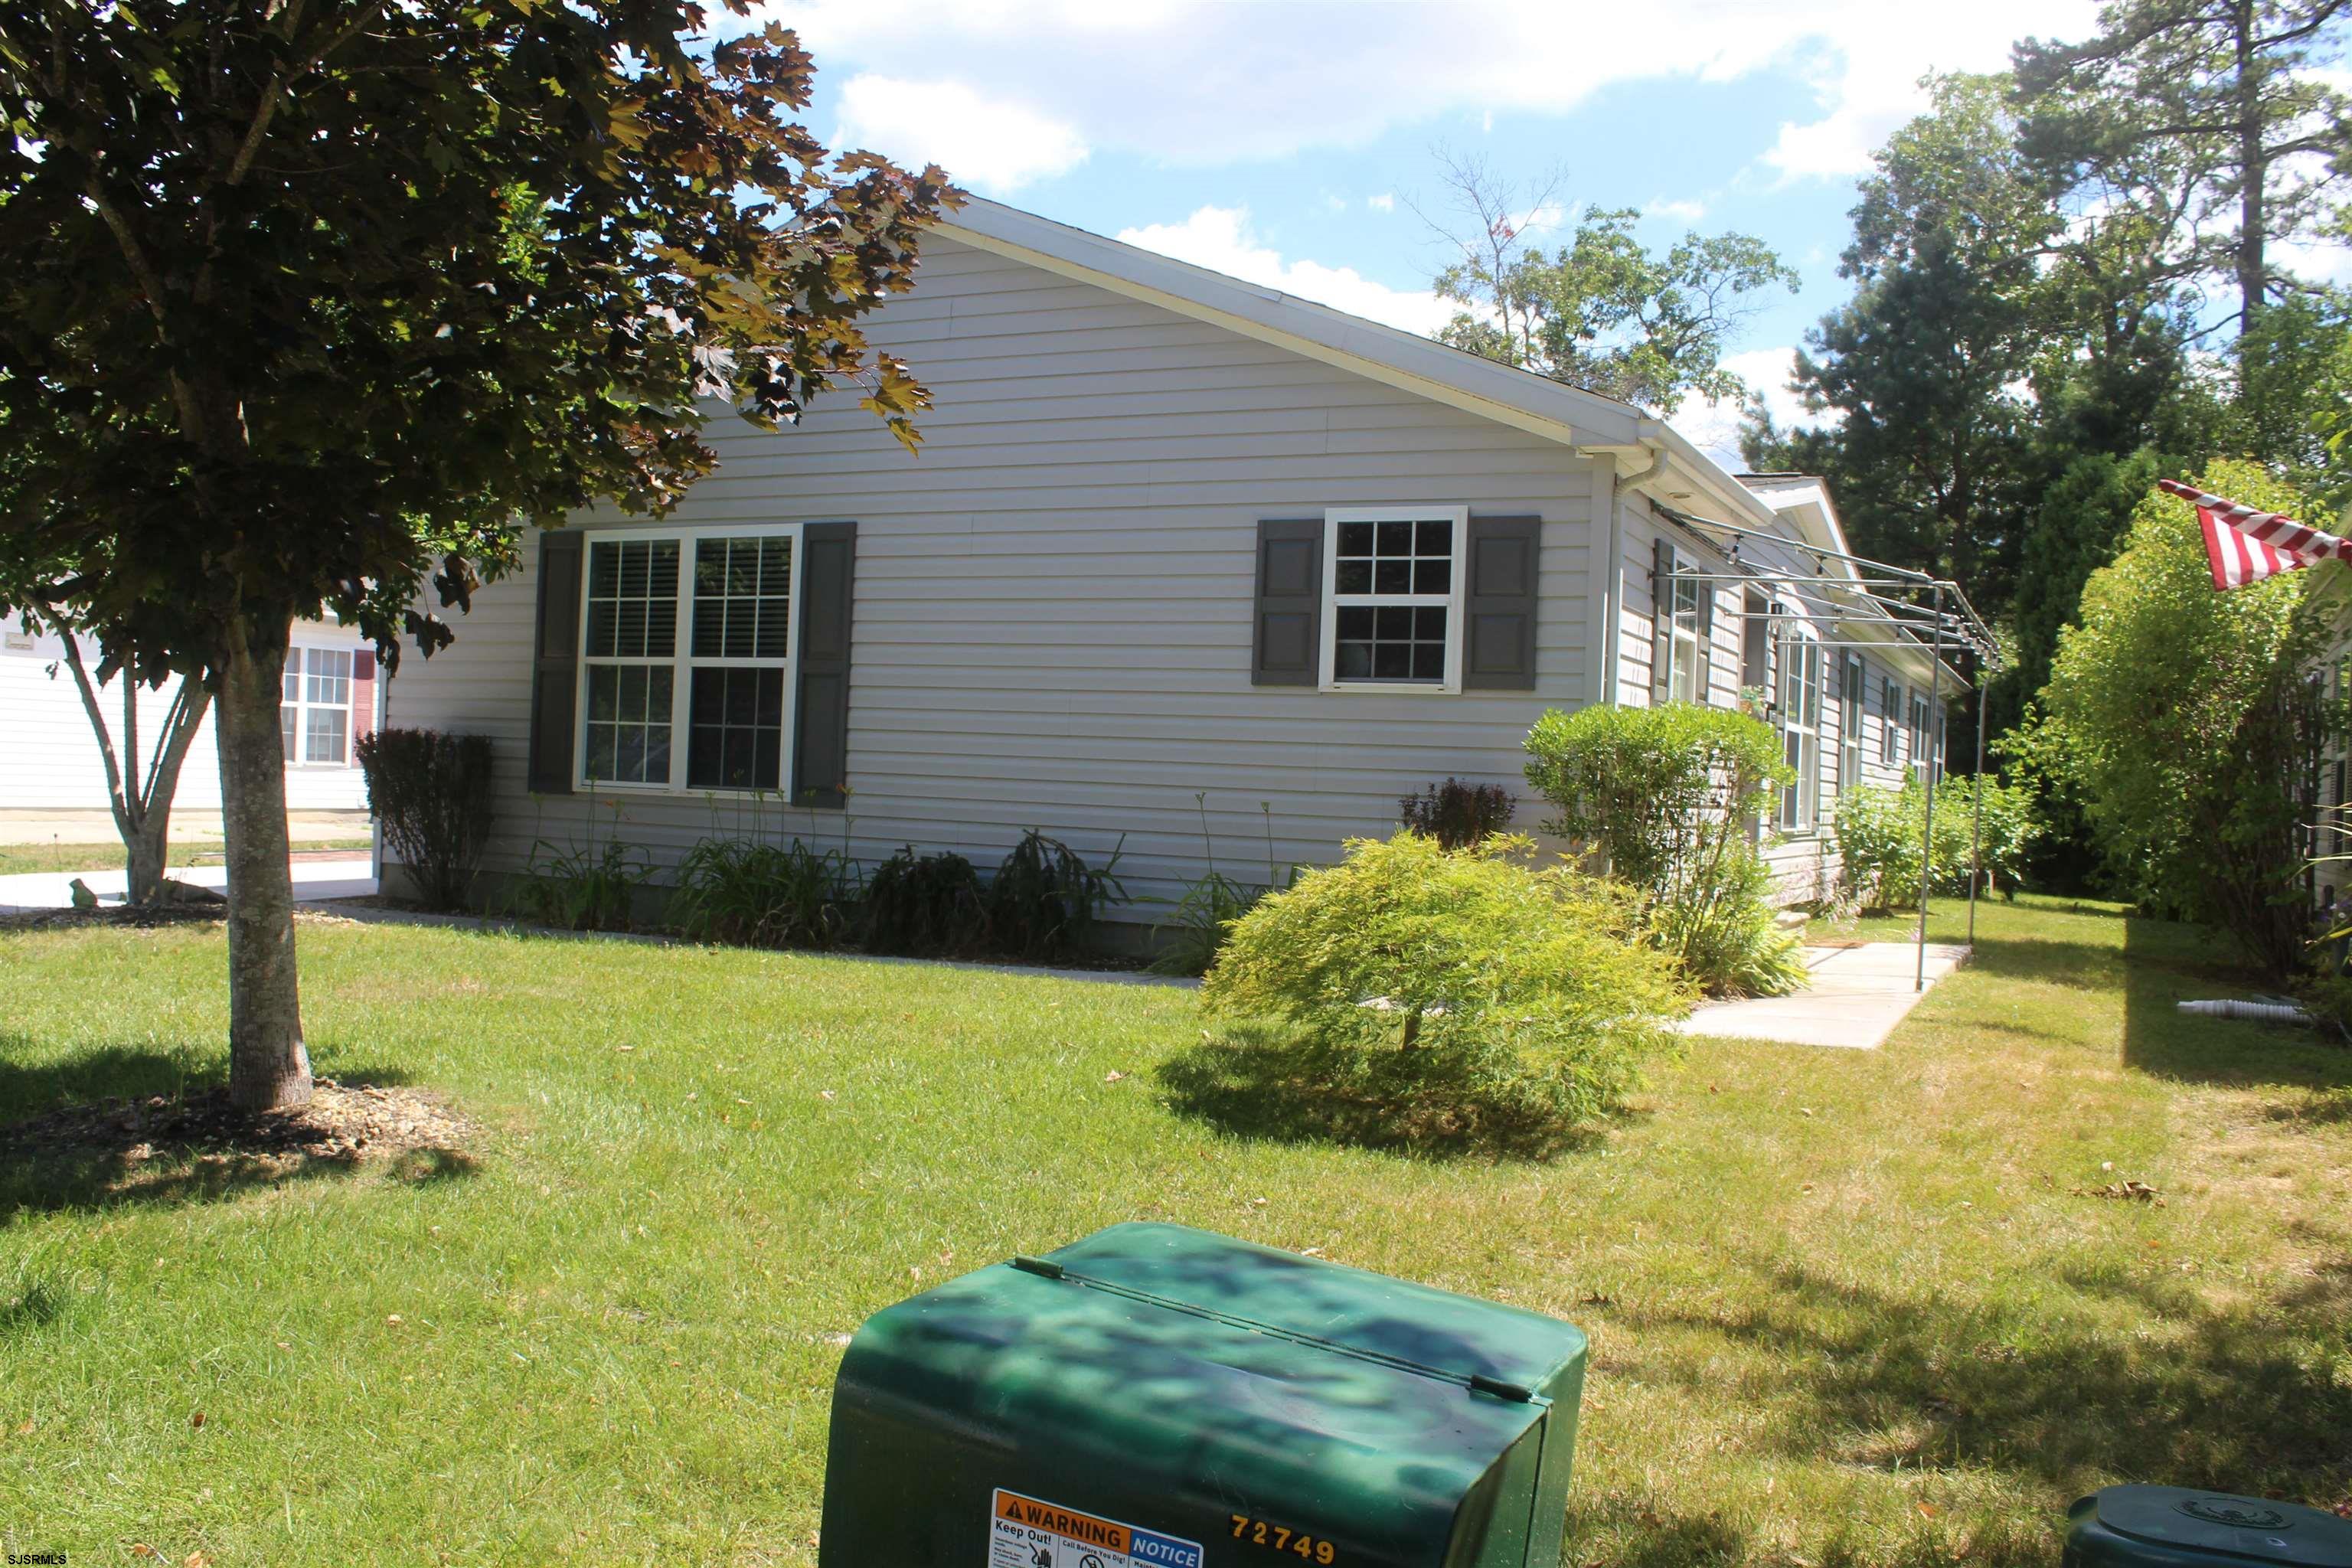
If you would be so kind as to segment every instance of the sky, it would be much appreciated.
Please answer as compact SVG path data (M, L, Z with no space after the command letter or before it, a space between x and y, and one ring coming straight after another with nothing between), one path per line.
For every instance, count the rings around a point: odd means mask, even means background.
M1962 6L1899 0L1649 0L1637 4L1303 0L772 0L759 14L796 28L820 68L809 127L837 147L865 146L912 163L937 162L975 194L1416 331L1432 331L1452 312L1429 289L1450 252L1425 217L1449 218L1436 151L1482 162L1496 178L1528 189L1557 173L1558 196L1529 238L1564 237L1580 209L1638 207L1643 237L1660 249L1690 230L1759 236L1802 276L1797 291L1771 295L1732 346L1727 362L1788 418L1800 411L1783 384L1804 331L1848 293L1835 271L1858 179L1885 136L1924 105L1927 72L1997 68L2021 37L2079 38L2095 27L2093 0L1977 0ZM1706 450L1736 464L1736 409L1686 403L1673 423Z

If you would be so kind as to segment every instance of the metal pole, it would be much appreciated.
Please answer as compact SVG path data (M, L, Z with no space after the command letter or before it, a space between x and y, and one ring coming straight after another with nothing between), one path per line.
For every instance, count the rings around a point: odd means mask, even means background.
M1968 943L1973 948L1977 900L1982 878L1981 815L1983 797L1983 761L1986 722L1987 693L1985 688L1985 672L1980 664L1978 676L1976 695L1979 710L1974 763L1974 806L1972 817L1972 863L1968 924Z
M1929 903L1929 886L1933 871L1932 816L1935 798L1937 746L1936 719L1941 703L1942 632L1938 624L1931 658L1931 697L1926 739L1928 754L1924 773L1923 855L1920 879L1915 976L1915 992L1924 992L1925 951ZM1935 612L1939 618L1942 612L1943 584L1939 582L1935 586Z

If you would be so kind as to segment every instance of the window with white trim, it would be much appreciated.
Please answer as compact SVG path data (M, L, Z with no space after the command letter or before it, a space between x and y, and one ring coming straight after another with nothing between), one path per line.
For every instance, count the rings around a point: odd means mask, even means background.
M1706 701L1705 675L1706 665L1702 644L1701 593L1712 593L1712 585L1696 581L1696 564L1675 550L1664 606L1669 616L1667 700L1698 703Z
M1881 764L1892 767L1901 761L1900 742L1901 688L1891 677L1883 681L1881 746Z
M1866 709L1866 672L1864 658L1850 653L1843 659L1839 722L1840 745L1839 794L1852 794L1863 784L1863 750Z
M786 742L792 728L797 634L792 612L793 571L800 536L798 526L747 525L680 531L592 533L587 540L582 636L580 782L677 790L752 793L781 789L789 774Z
M1783 737L1784 757L1796 776L1783 790L1780 825L1785 832L1809 832L1817 821L1821 765L1819 744L1822 696L1822 649L1818 637L1803 624L1790 624L1784 634L1780 662L1780 679L1778 710Z
M1391 509L1332 509L1326 513L1326 564L1321 679L1325 689L1458 691L1461 681L1463 627L1462 600L1468 526L1467 508L1410 507Z
M1924 780L1934 764L1935 747L1932 742L1930 706L1927 697L1915 690L1911 698L1909 730L1911 757L1915 773Z
M353 654L348 649L296 647L289 649L281 683L281 740L284 761L290 765L348 766L353 679Z

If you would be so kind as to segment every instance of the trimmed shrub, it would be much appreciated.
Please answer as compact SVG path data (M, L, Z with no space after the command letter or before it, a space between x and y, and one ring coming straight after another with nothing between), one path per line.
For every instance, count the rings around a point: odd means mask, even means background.
M835 851L814 851L798 839L782 845L713 837L697 843L681 860L670 912L682 932L698 940L771 947L835 947L849 936L851 909L859 892L856 865Z
M1499 784L1471 785L1450 777L1441 785L1429 785L1419 794L1400 798L1401 821L1407 829L1435 839L1442 847L1451 850L1475 847L1507 828L1516 810L1516 799Z
M1448 853L1431 838L1404 831L1387 840L1351 840L1340 866L1309 871L1242 916L1202 986L1203 1007L1214 1016L1278 1020L1378 1077L1394 1076L1377 1061L1410 1055L1409 1075L1419 1088L1484 1106L1573 1122L1612 1110L1636 1079L1642 1062L1674 1041L1666 1022L1685 1005L1671 961L1634 936L1638 910L1622 891L1563 867L1535 871L1517 858L1533 850L1527 838L1497 837L1473 849Z
M866 884L862 941L869 951L886 954L929 957L957 956L982 950L987 939L986 891L970 860L950 852L919 856L907 845L877 868Z
M1839 801L1832 826L1841 856L1843 887L1860 909L1876 910L1913 910L1917 907L1925 791L1915 778L1898 790L1867 786L1848 794ZM1996 886L2013 896L2040 824L2032 790L1987 778L1948 777L1937 789L1933 841L1935 862L1932 892L1965 895L1970 876L1976 791L1982 789L1982 864Z
M364 776L370 810L382 828L384 843L408 871L419 898L431 909L449 911L467 905L495 817L491 747L487 736L448 734L430 730L383 729L357 738L352 750Z
M1769 900L1772 879L1748 840L1748 826L1793 777L1771 727L1746 713L1675 701L1653 708L1587 707L1573 714L1546 711L1526 737L1528 779L1557 814L1546 826L1585 853L1603 854L1612 873L1632 885L1641 899L1643 927L1654 942L1675 956L1694 983L1717 994L1772 994L1794 989L1803 979L1796 936L1779 931Z

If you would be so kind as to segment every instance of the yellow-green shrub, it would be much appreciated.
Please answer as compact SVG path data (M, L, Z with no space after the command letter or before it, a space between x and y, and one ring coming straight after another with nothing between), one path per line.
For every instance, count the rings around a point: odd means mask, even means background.
M1293 888L1268 896L1240 919L1203 984L1203 1006L1215 1016L1282 1021L1378 1074L1408 1073L1419 1088L1448 1087L1465 1095L1573 1121L1610 1110L1635 1079L1642 1060L1671 1043L1667 1022L1685 1007L1674 961L1636 935L1637 903L1627 890L1560 867L1538 870L1525 863L1533 847L1525 837L1493 837L1478 847L1450 852L1410 831L1388 840L1351 840L1343 864L1306 873Z

